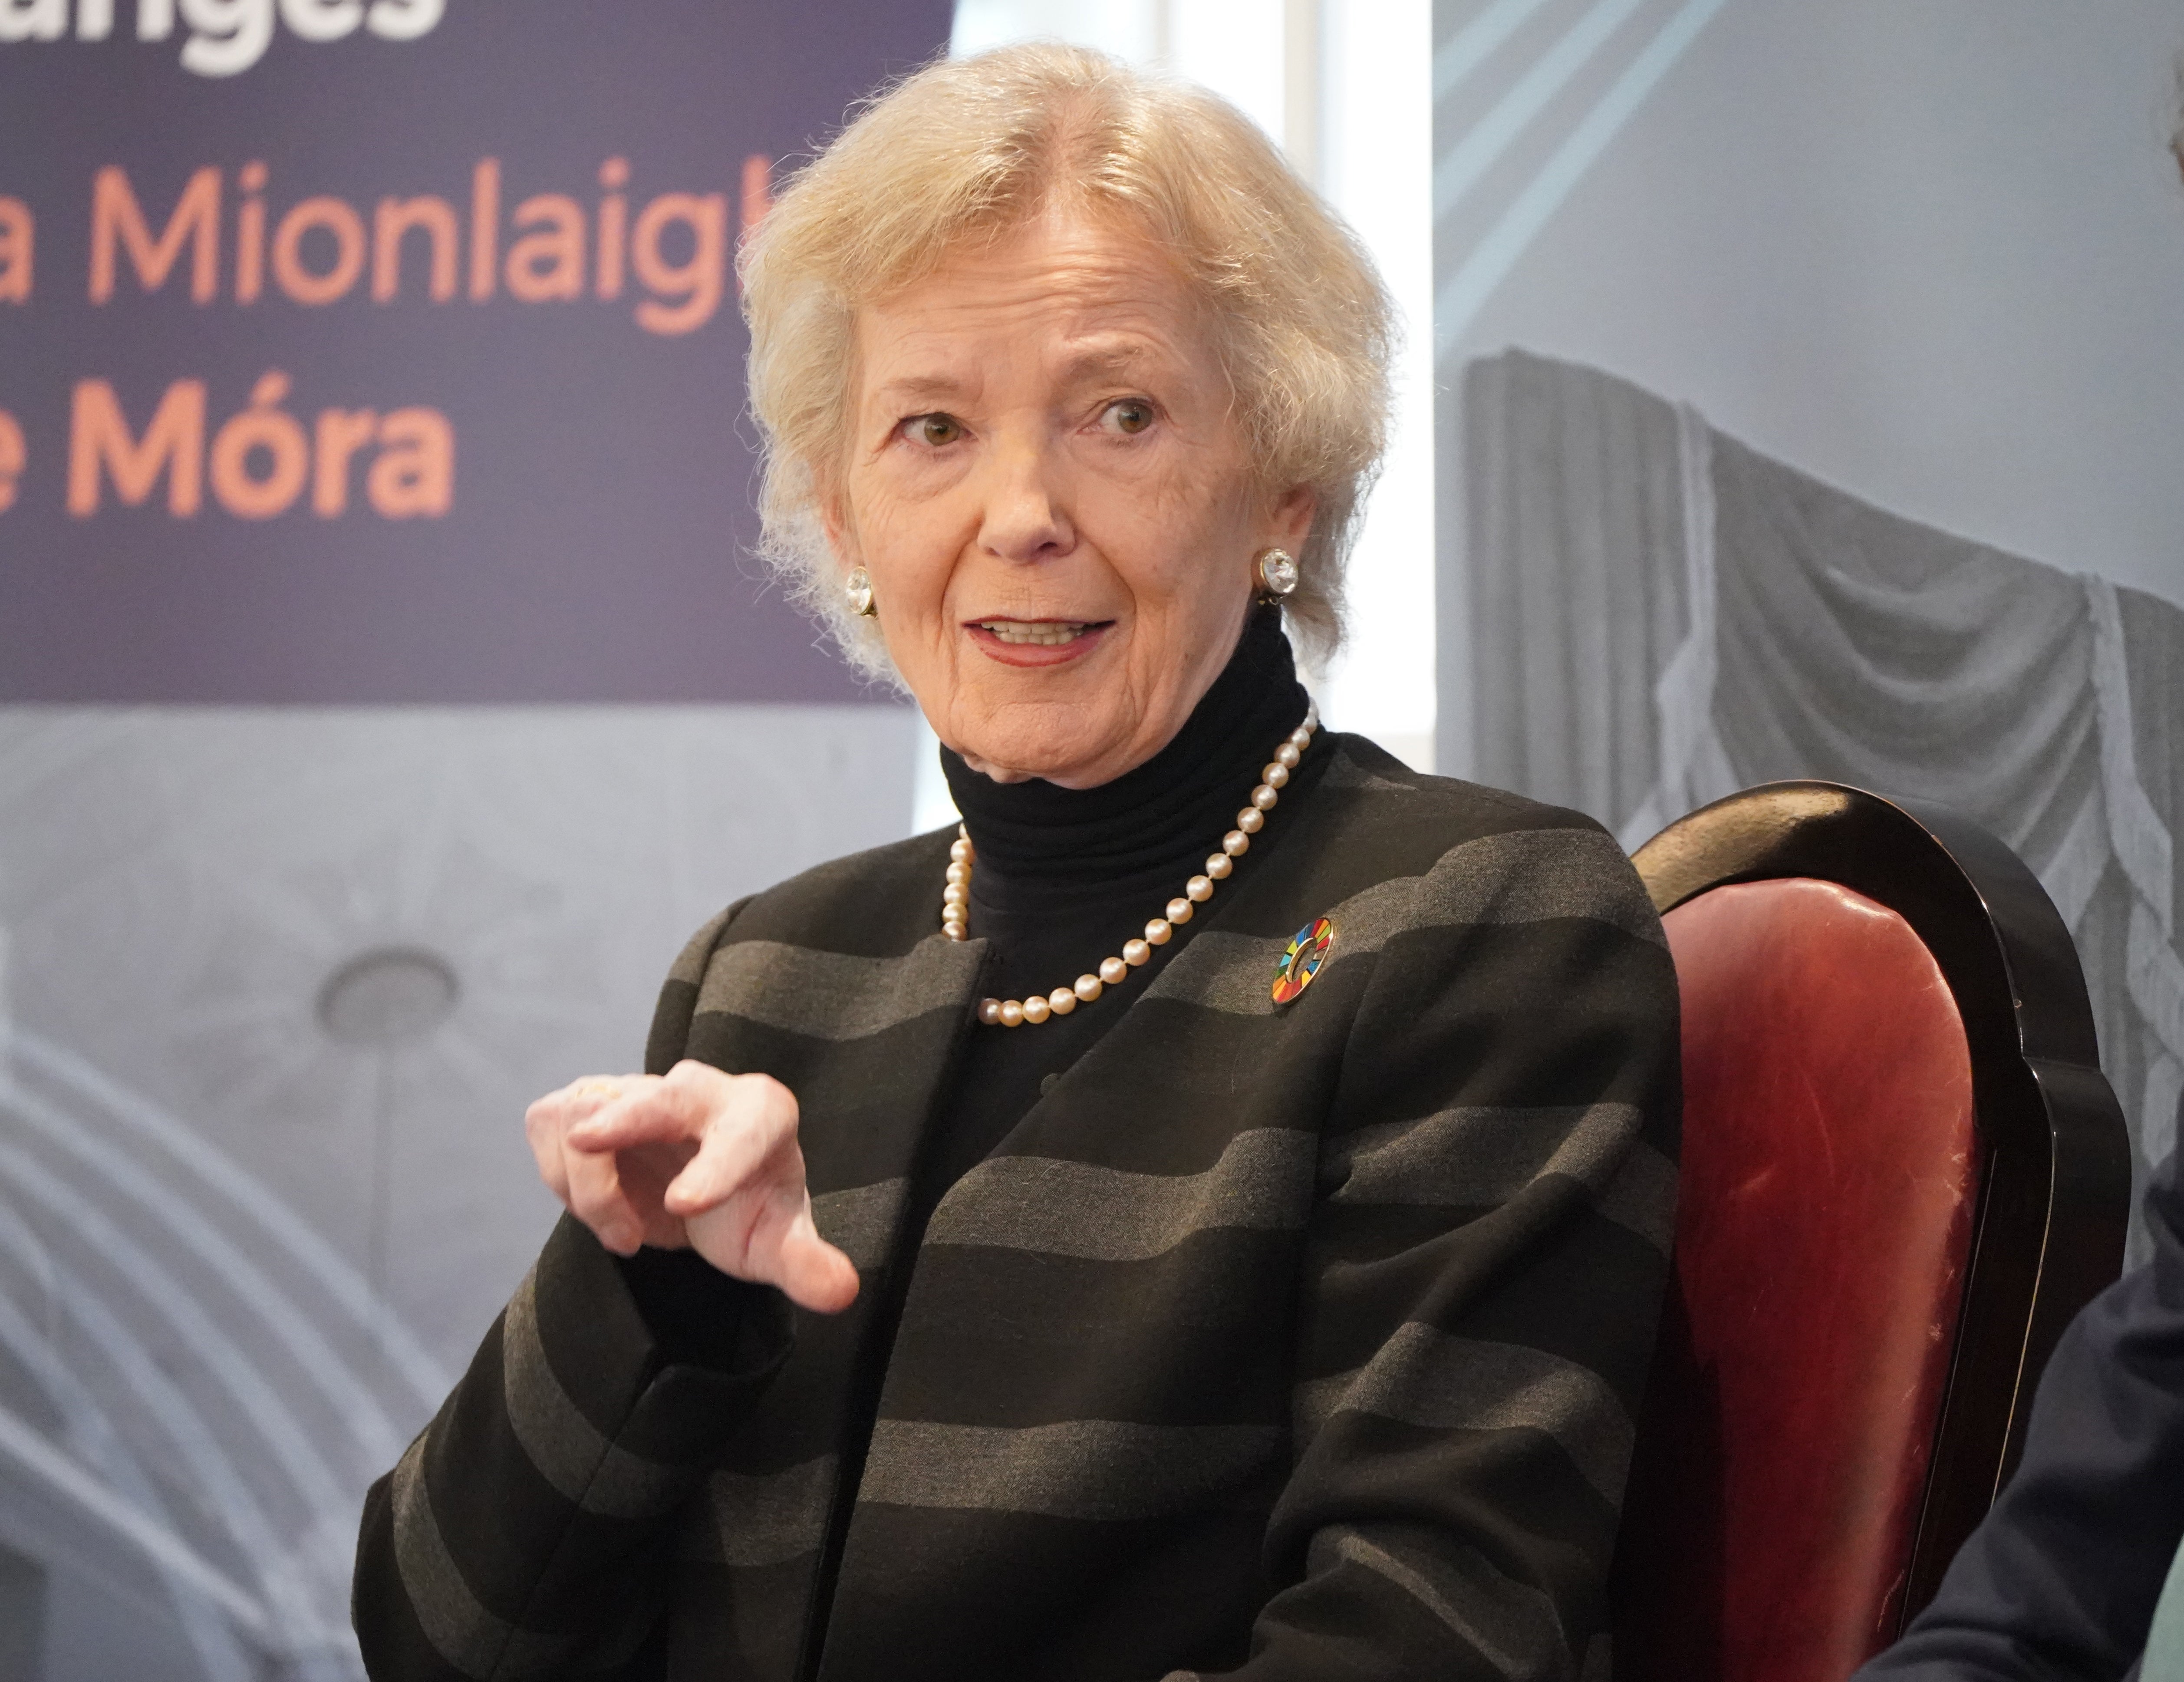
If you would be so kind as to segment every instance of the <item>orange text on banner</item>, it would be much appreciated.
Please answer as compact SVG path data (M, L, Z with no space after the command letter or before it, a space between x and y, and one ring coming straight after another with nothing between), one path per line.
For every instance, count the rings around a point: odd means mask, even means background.
M30 208L20 199L0 196L0 303L27 304L31 299L34 281L35 224Z
M596 210L566 192L532 193L504 214L503 167L498 158L480 159L472 169L467 221L451 200L434 194L381 197L367 213L338 196L311 193L275 214L265 198L271 172L264 160L247 162L234 175L237 199L230 239L224 172L210 164L193 171L164 218L146 205L125 168L109 164L95 173L92 200L88 298L96 305L114 301L125 265L143 294L161 292L187 262L189 298L200 307L218 300L224 269L232 303L253 306L270 286L294 304L315 309L363 294L379 305L402 301L405 259L422 265L412 284L433 305L454 301L460 271L466 271L465 297L480 304L504 294L521 304L618 299L632 274L644 293L631 307L635 323L652 334L678 337L698 330L718 313L730 269L728 195L670 190L653 196L632 214L629 160L614 156L600 166ZM754 154L742 169L739 227L746 232L764 215L769 201L769 161ZM29 213L13 237L0 199L0 298L7 298L14 270L9 253L20 242L23 296L29 295Z
M387 411L326 408L310 429L282 407L291 393L289 376L272 370L255 382L248 405L207 437L207 390L203 381L176 381L163 394L141 437L133 432L117 393L106 379L86 379L75 384L71 408L67 501L70 514L84 520L98 513L109 480L116 502L132 506L146 504L164 476L169 513L190 519L199 511L208 484L216 504L237 519L274 519L295 509L308 488L313 513L331 520L348 512L357 466L363 464L364 504L384 519L437 518L448 513L454 499L455 444L453 427L443 412L415 405Z
M0 409L0 514L8 510L17 501L19 481L26 464L27 451L25 437L18 420L7 411Z

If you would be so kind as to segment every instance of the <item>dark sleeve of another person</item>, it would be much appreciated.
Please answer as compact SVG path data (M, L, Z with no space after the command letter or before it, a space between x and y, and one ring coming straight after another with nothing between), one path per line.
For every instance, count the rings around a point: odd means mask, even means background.
M2166 1573L2184 1534L2184 1197L2174 1152L2157 1171L2144 1206L2155 1256L2095 1298L2065 1331L2036 1391L2023 1461L1992 1511L1953 1562L1935 1601L1918 1616L1901 1642L1860 1670L1854 1682L2096 1682L2126 1677L2139 1657Z
M452 1682L503 1676L621 1677L640 1672L666 1579L658 1565L678 1509L702 1482L788 1352L791 1317L778 1291L728 1278L689 1252L646 1250L626 1262L612 1256L582 1224L565 1215L456 1388L393 1469L366 1495L354 1586L353 1617L368 1673L377 1682ZM647 1060L657 1071L679 1057L695 991L683 972L709 953L719 922L694 941L665 989Z

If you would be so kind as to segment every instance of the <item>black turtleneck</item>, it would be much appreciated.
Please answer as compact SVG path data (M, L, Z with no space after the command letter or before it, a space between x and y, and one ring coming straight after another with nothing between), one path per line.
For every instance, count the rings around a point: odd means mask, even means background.
M1254 611L1230 660L1171 742L1143 766L1099 788L1072 791L1039 779L1002 784L972 770L952 750L940 750L944 773L977 850L971 892L970 932L990 943L980 994L1013 999L1069 984L1141 931L1218 848L1276 748L1303 719L1308 705L1277 609ZM955 1087L918 1177L911 1215L919 1228L946 1190L1000 1144L1056 1077L1094 1044L1201 923L1194 920L1119 987L1067 1016L1021 1028L973 1027ZM1290 826L1271 822L1240 869ZM1308 754L1292 791L1301 796L1316 778L1315 757Z

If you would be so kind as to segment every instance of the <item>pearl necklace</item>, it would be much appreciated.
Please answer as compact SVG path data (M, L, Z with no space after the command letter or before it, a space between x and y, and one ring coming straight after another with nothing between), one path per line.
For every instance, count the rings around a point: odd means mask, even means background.
M1311 706L1302 723L1280 743L1217 851L1208 857L1205 872L1188 880L1183 895L1168 901L1163 916L1148 921L1142 937L1125 943L1119 955L1111 955L1071 984L1022 1000L982 999L978 1012L980 1023L1012 1028L1069 1014L1081 1003L1090 1003L1150 960L1153 948L1168 944L1175 926L1190 922L1197 905L1212 899L1215 883L1226 878L1261 829L1316 732L1318 722L1316 706ZM952 941L967 940L970 887L976 852L965 825L959 824L958 838L952 843L942 909L942 933Z

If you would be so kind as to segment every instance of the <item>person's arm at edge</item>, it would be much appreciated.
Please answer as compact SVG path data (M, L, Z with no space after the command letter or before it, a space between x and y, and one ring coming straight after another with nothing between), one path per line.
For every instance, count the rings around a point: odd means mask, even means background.
M1953 1561L1934 1601L1917 1616L1900 1642L1860 1670L1854 1682L2068 1682L2124 1677L2138 1658L2167 1570L2184 1534L2184 1191L2173 1152L2148 1185L2143 1211L2155 1248L2153 1260L2114 1284L2073 1320L2052 1356L2036 1393L2023 1460L1990 1514Z

